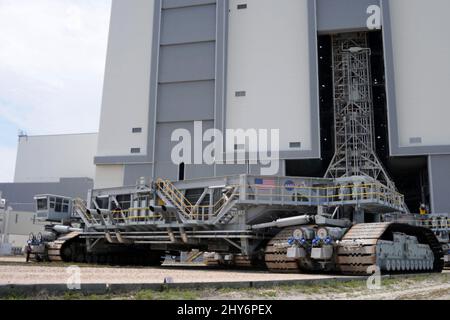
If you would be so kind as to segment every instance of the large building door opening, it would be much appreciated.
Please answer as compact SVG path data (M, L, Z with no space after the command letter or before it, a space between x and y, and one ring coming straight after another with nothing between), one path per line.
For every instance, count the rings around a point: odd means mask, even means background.
M424 156L419 157L403 157L391 158L386 161L386 166L400 193L402 193L405 197L405 202L412 213L418 213L420 205L424 204L430 207L430 196L428 164L428 159Z
M367 45L371 52L370 65L373 100L374 118L374 132L376 154L400 192L405 195L405 202L412 212L417 212L421 203L429 204L429 185L427 161L426 157L391 158L389 150L388 114L387 108L383 40L382 31L367 32ZM319 88L321 139L321 150L322 158L315 160L286 160L286 176L301 176L324 177L335 151L334 96L335 86L333 76L333 54L332 35L318 35Z

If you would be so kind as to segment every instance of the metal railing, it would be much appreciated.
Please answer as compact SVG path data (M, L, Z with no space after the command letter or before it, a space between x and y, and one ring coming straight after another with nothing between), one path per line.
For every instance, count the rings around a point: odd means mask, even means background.
M154 223L154 222L162 219L164 217L160 214L151 212L151 207L144 207L142 208L131 208L123 210L115 210L111 211L114 223L119 224L127 224L144 223L142 224L149 223Z
M79 198L75 198L73 201L73 211L78 214L85 224L89 226L92 225L99 224L99 221L91 214L87 208L85 201Z
M154 185L160 199L164 201L167 207L172 207L177 210L164 213L154 212L154 208L144 207L114 210L103 210L101 214L94 212L89 212L82 200L74 200L74 206L85 221L91 225L119 225L152 224L169 219L176 220L176 216L185 218L185 220L205 222L218 221L238 206L254 205L271 206L315 207L319 206L332 207L350 205L382 206L393 211L399 210L404 202L404 196L378 182L370 183L345 183L337 185L327 185L327 180L323 183L306 180L303 185L300 179L295 185L285 185L286 179L273 179L273 185L256 184L257 177L247 177L247 179L226 184L219 199L213 203L213 198L207 206L201 203L204 196L208 194L212 197L217 187L202 186L204 192L195 205L186 197L185 193L189 188L177 188L175 184L167 180L158 179Z
M216 202L212 205L194 205L185 197L184 193L175 187L170 181L159 179L156 183L157 188L174 206L178 208L185 217L191 220L198 220L205 221L210 220L218 216L227 205L229 202L237 198L236 187L238 186L233 186Z
M414 225L428 228L434 230L450 231L450 215L415 215L413 216L408 216L408 218L402 218L404 217L397 218L393 218L390 220Z
M162 192L163 195L166 196L171 203L180 210L183 215L187 218L191 219L193 215L193 211L194 205L187 199L183 193L179 190L168 180L158 179L156 182L156 187L158 191Z
M287 188L284 186L273 186L249 185L244 197L241 197L241 199L265 203L274 203L315 206L319 205L326 206L346 205L355 203L378 204L396 208L400 208L404 202L404 196L379 183L367 184L331 186L294 186Z

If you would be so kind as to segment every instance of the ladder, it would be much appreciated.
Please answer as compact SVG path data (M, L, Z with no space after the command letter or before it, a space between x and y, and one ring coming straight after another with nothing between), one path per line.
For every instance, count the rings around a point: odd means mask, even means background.
M99 225L100 223L88 209L85 203L86 202L81 199L77 198L73 200L73 211L80 216L80 217L88 228L94 225Z
M188 256L186 260L187 263L191 263L195 262L196 258L197 259L205 253L201 251L192 251Z
M190 202L181 191L176 188L169 180L158 179L156 182L156 189L160 197L167 202L171 204L179 210L186 219L194 220L195 212L194 206Z

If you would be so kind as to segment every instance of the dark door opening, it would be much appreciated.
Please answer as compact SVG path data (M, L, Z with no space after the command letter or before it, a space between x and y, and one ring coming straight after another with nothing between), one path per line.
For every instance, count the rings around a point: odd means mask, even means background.
M180 181L184 181L185 179L185 164L184 162L179 165L178 180Z
M426 156L420 157L404 157L390 158L386 164L387 169L398 189L405 197L405 202L412 213L418 213L420 205L423 204L430 206L430 196L428 170L428 161Z

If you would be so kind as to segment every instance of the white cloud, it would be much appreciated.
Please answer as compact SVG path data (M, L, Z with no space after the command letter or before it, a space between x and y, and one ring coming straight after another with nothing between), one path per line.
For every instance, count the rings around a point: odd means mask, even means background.
M6 121L30 134L44 134L94 132L98 130L107 42L111 0L0 0L0 120ZM5 146L5 142L0 141L0 147ZM15 130L12 139L16 141ZM2 175L0 168L0 182Z
M66 26L68 30L73 31L80 31L82 28L83 24L82 15L81 11L79 7L74 5L71 5L66 11L67 19Z

